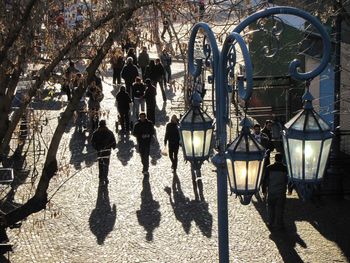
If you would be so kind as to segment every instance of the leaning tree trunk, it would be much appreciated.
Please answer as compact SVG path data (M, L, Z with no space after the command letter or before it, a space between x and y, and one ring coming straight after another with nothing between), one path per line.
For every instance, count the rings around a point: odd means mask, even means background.
M49 79L50 75L53 70L62 60L68 53L71 49L71 48L76 46L90 35L95 30L101 27L111 20L115 16L119 16L128 9L122 9L118 12L110 11L106 16L96 22L91 26L83 31L67 44L58 54L47 67L41 69L38 78L33 85L29 90L26 99L17 110L16 110L10 123L8 121L8 116L10 108L5 109L6 101L5 103L6 98L4 94L3 98L0 94L0 143L1 141L0 155L5 152L10 142L13 133L27 107L43 83ZM5 131L2 134L1 131Z
M57 159L56 157L60 142L66 128L86 88L86 86L92 82L95 72L110 48L113 44L113 40L117 35L121 33L123 26L118 26L115 31L109 34L106 40L102 46L98 51L97 54L86 70L87 72L87 76L84 83L80 83L78 88L72 99L67 106L60 119L57 126L51 141L42 173L34 196L31 198L23 205L3 216L3 222L2 226L6 227L10 226L34 213L46 208L46 205L48 200L47 191L50 181L57 171ZM118 17L118 24L126 23L132 16L137 7L131 9L127 9L124 14Z

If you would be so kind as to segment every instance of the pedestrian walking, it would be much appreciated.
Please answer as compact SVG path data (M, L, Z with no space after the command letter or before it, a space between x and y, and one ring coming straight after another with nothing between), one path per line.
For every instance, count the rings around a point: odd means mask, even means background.
M146 114L147 113L141 112L139 115L139 119L137 123L136 123L134 127L133 134L136 137L139 151L143 168L142 172L145 174L148 174L149 164L150 147L151 141L152 138L155 133L154 127L152 122L147 119Z
M146 103L146 109L148 118L155 126L155 116L156 100L156 96L157 94L155 86L152 83L150 79L146 79L145 81L146 85L146 88L144 96Z
M133 59L133 63L136 67L137 63L138 65L136 53L135 51L135 48L131 47L128 49L127 56L128 57L132 57Z
M284 226L283 220L285 203L286 201L286 191L288 182L287 171L287 167L282 163L283 157L281 153L275 153L275 163L272 164L266 167L264 180L263 182L262 189L265 199L267 195L268 222L268 225L274 230L281 230Z
M93 147L97 152L98 157L99 175L99 179L100 183L104 184L108 184L108 173L110 160L111 150L116 148L116 142L115 137L112 131L107 128L105 120L100 120L98 129L94 132L92 136L91 141Z
M155 62L154 60L150 60L149 64L147 65L145 70L145 74L144 78L146 79L150 79L152 82L152 84L156 83L157 79L156 80L155 67Z
M178 154L180 143L180 136L178 128L178 119L176 115L172 115L171 120L166 126L166 130L164 140L164 145L167 146L167 142L169 142L168 145L168 152L172 165L171 167L174 173L175 173L177 169L178 159Z
M64 74L63 80L61 85L61 89L67 96L67 101L70 101L72 97L72 86L71 75L70 73L66 71Z
M199 21L202 21L204 16L205 10L205 4L204 0L199 0Z
M166 83L170 83L171 79L172 79L171 72L172 57L171 56L167 51L168 50L164 49L160 57L160 59L165 71L164 80L165 78L164 85L166 85Z
M133 106L133 118L135 123L138 119L140 110L141 107L141 111L144 111L145 105L144 98L145 88L146 90L145 86L140 77L136 77L134 84L133 82L132 90L133 98L132 96Z
M147 67L150 61L149 54L147 52L147 47L143 47L141 52L138 57L138 63L141 69L142 77L143 80L145 80L146 67Z
M79 101L78 109L76 112L77 116L76 123L76 128L77 132L84 132L87 126L86 124L87 122L87 115L88 109L85 96L84 94Z
M121 51L119 50L117 50L113 55L111 59L111 64L113 71L113 84L116 84L116 81L119 86L121 83L121 72L125 64L123 55Z
M163 30L161 34L161 38L164 39L165 37L165 33L168 32L170 39L172 38L172 34L171 34L169 22L165 16L164 15L163 22Z
M154 84L156 87L158 82L161 90L161 91L164 103L165 101L166 103L166 96L164 86L164 81L165 71L163 66L161 63L160 59L156 59L155 63L154 72L154 76L156 80L156 81Z
M88 108L90 117L90 121L91 131L93 132L98 127L100 111L100 103L103 99L104 96L101 89L97 86L95 81L93 81L90 85L86 94L89 99L88 102Z
M124 86L121 86L119 91L116 96L117 106L118 111L119 115L120 125L121 123L122 132L125 134L129 134L130 121L129 120L130 109L130 105L132 101Z
M133 58L128 56L127 61L122 70L121 75L125 82L126 90L130 97L132 97L131 91L132 85L133 84L135 80L139 75L137 67L133 64Z

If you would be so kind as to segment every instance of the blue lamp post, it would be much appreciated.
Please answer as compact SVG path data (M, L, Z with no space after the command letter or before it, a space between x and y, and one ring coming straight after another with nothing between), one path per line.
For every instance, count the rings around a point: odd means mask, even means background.
M231 191L240 196L242 204L248 204L252 195L257 191L260 183L264 156L263 147L250 135L248 119L242 119L243 128L238 138L227 147L227 135L226 126L228 122L228 94L230 90L228 83L228 76L232 76L232 69L236 63L236 53L235 48L238 44L244 57L246 80L245 87L242 78L238 78L238 96L247 103L250 99L253 88L253 71L247 47L240 33L251 24L261 19L278 14L286 14L301 17L313 25L319 33L323 42L323 56L320 63L314 70L304 73L299 72L300 61L294 59L289 66L289 74L296 79L310 81L316 76L320 74L327 65L330 58L330 39L322 25L316 18L302 10L290 7L272 7L255 13L243 20L225 40L220 53L214 34L209 26L204 23L199 23L194 26L189 40L188 61L188 69L194 79L200 76L202 69L202 61L194 59L195 42L196 36L199 30L205 34L205 39L209 42L210 48L206 45L202 46L207 60L210 56L212 61L206 61L206 66L210 64L213 70L213 76L215 91L216 148L217 152L212 160L217 168L218 224L219 238L219 256L220 262L229 262L227 195L227 180L229 179ZM307 90L304 100L306 101L303 112L299 114L287 124L283 136L286 157L288 162L289 175L292 180L298 180L301 184L314 182L321 178L325 168L325 164L328 158L332 135L329 128L318 114L313 111L311 103L311 95ZM199 101L195 99L192 107L180 121L180 132L183 140L185 159L195 162L207 158L209 152L194 154L196 149L207 150L208 145L205 136L211 134L211 121L204 120L202 124L188 121L188 116L199 115ZM298 157L302 164L299 168L294 168L294 163ZM298 140L299 150L291 145ZM205 135L201 139L195 138L198 134ZM300 123L302 123L302 129L298 128ZM204 145L197 145L200 141Z

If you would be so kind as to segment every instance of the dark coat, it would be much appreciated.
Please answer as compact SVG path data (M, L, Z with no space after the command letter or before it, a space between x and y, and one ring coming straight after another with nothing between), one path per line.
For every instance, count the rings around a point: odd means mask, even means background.
M116 142L115 137L112 131L111 131L106 127L99 127L93 134L91 140L92 145L94 149L98 151L98 156L101 157L106 157L110 156L112 147L114 150L116 147Z
M150 144L152 136L153 136L155 132L154 130L154 126L152 122L146 119L144 122L138 120L134 127L133 134L136 138L139 145L140 146L146 145L144 146L146 146Z
M135 80L136 77L139 76L137 67L135 65L131 64L128 64L124 66L121 73L122 78L124 79L126 84L132 84Z
M150 61L149 54L147 52L143 51L139 54L138 61L138 63L140 67L144 68L148 65Z
M157 78L155 69L155 65L150 64L146 67L145 72L144 80L145 79L149 78L153 82L157 81Z
M139 83L135 82L136 83L133 83L132 89L132 93L133 97L140 98L142 98L144 96L145 90L146 89L144 84L143 83Z
M265 170L265 174L263 183L262 188L263 193L268 193L268 197L272 198L285 197L286 193L287 186L288 180L287 173L288 175L287 168L283 163L279 162L275 162L275 163L267 166Z
M177 123L169 122L166 126L166 130L164 140L164 144L166 145L168 140L170 148L171 147L174 147L179 146L180 138L180 136Z
M128 93L124 90L120 90L116 96L117 106L118 111L122 113L127 112L130 110L130 103L132 102L130 97Z
M155 89L154 85L150 84L151 85L148 85L145 91L144 96L144 97L146 101L147 105L151 105L156 104L156 94L157 96L156 87Z
M154 77L156 81L158 81L162 79L164 77L165 73L164 68L162 64L156 64L154 68Z

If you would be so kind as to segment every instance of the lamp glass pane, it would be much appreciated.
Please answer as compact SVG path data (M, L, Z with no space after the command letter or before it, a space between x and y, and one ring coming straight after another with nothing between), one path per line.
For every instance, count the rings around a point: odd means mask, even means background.
M283 138L283 142L284 152L285 159L287 166L289 176L291 176L291 169L289 159L289 151L287 143L287 138L286 140L285 136L281 137Z
M302 140L292 139L288 139L289 146L290 158L291 163L293 166L291 167L292 173L290 174L293 178L298 179L303 179L303 174L302 155L303 153Z
M308 131L318 131L320 130L315 119L312 115L310 112L308 120L306 124L305 130Z
M209 153L210 148L211 144L212 134L213 130L212 129L208 129L210 130L207 130L206 135L205 150L204 155L208 155Z
M331 138L324 141L323 147L321 155L320 165L318 174L318 178L322 178L324 174L324 172L328 158L330 150L332 139L333 138Z
M244 136L242 137L241 138L238 145L237 146L236 151L239 152L243 152L247 151L246 146L246 141Z
M330 127L327 123L327 122L322 119L322 117L317 114L315 114L315 116L320 126L323 131L330 130Z
M192 149L192 140L191 131L183 130L182 133L183 140L183 144L185 148L185 152L186 156L192 157L193 156Z
M264 170L263 168L264 166L265 159L264 159L261 161L260 168L258 182L257 186L259 187L261 184L261 182Z
M301 115L298 119L292 126L293 129L295 130L302 131L304 129L305 115L303 115L305 114ZM288 122L292 122L294 118L290 121Z
M256 160L252 161L249 161L248 168L248 190L254 190L256 185L256 181L258 180L259 172L259 165L260 161Z
M234 161L234 167L236 182L236 186L237 190L245 190L246 186L247 169L246 168L246 161Z
M227 167L228 175L231 188L234 188L234 178L232 161L228 158L226 159Z
M199 157L203 156L204 140L205 131L194 131L193 134L193 140L194 156Z
M312 141L305 141L305 147L304 151L305 161L305 179L308 180L312 180L316 179L317 174L318 162L320 157L320 153L322 141L320 140L314 140Z

